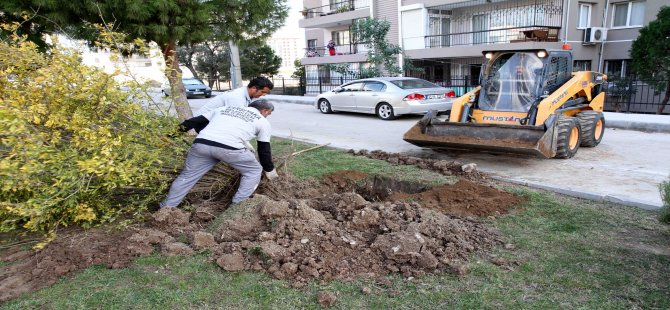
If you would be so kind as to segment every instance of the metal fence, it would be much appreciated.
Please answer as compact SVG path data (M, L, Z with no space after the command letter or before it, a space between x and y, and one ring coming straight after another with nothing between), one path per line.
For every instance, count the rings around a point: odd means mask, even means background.
M426 48L438 48L467 45L480 44L508 43L537 41L542 42L557 42L558 41L560 27L536 26L525 26L521 27L512 27L492 30L472 31L467 31L459 33L452 33L444 35L430 35L425 37L425 44Z
M305 86L304 80L296 78L270 77L269 79L274 83L274 87L271 93L281 95L292 95L301 96L305 95ZM208 85L211 85L212 90L221 91L227 91L232 89L232 85L231 81L223 80L207 79ZM245 86L248 84L242 84Z
M307 19L330 15L337 14L364 8L369 8L370 4L370 0L342 0L340 1L330 1L330 4L325 5L316 7L305 8L301 12L306 20Z
M652 114L658 113L664 99L667 95L669 80L640 80L633 78L627 80L623 83L609 82L605 106L606 111L639 113ZM651 85L665 85L667 90L661 91L657 90ZM670 114L670 106L666 105L661 114Z
M632 79L624 85L610 82L605 102L605 111L656 114L666 95L665 91L659 92L650 85L668 85L668 80L660 81L638 80ZM277 95L314 96L331 90L341 85L359 79L354 76L341 76L337 77L322 76L313 78L302 79L294 78L270 78L274 85L272 93ZM479 83L477 76L455 76L450 79L442 80L430 80L435 84L453 89L457 96L461 96L477 87ZM215 90L230 90L230 81L218 81L214 85L219 87ZM670 104L665 106L662 114L670 114ZM616 88L627 88L624 90Z

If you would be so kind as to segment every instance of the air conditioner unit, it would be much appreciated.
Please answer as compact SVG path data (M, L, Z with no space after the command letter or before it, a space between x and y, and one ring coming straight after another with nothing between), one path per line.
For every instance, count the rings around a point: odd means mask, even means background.
M606 41L607 35L607 28L597 27L590 27L585 29L583 43L586 44L593 44L602 42Z

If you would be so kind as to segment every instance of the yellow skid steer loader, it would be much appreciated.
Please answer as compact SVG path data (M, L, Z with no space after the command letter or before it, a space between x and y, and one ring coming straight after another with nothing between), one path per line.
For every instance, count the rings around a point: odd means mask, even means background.
M534 154L552 158L572 158L580 146L593 147L599 144L603 137L605 122L602 112L604 104L606 75L590 71L572 72L573 59L569 50L537 50L484 51L486 60L480 78L480 86L453 101L452 109L447 119L437 116L437 111L430 111L403 136L404 140L418 146L440 149L454 149L479 150L493 152Z

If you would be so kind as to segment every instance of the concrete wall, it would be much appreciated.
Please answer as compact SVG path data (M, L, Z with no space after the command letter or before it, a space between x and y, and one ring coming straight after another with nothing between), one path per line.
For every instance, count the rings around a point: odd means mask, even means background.
M373 10L372 16L377 19L381 20L385 20L390 23L390 27L389 31L386 36L387 42L394 44L399 44L399 31L398 8L398 2L395 0L370 0L374 1Z

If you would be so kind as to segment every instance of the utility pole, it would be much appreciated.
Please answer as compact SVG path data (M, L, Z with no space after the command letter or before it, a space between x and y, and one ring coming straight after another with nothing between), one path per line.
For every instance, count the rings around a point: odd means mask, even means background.
M237 45L231 40L229 40L230 56L230 75L232 84L232 88L235 89L242 86L242 77L240 63L239 53L239 49Z

